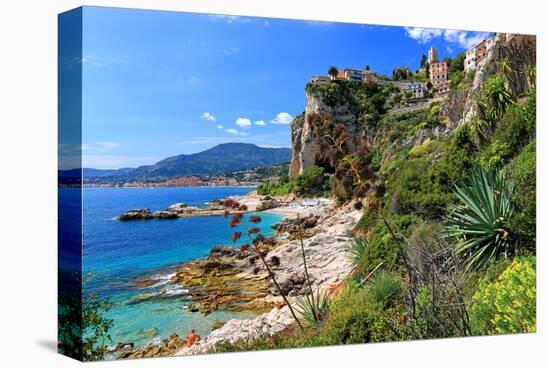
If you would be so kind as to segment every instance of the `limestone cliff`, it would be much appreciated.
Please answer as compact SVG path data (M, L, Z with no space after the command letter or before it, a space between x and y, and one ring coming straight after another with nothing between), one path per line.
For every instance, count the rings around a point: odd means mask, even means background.
M353 150L357 145L360 138L357 121L358 117L351 101L337 104L327 102L328 93L308 87L306 91L306 105L304 114L295 118L291 125L291 142L292 154L289 172L289 176L292 178L302 173L304 169L318 163L321 153L321 149L314 135L315 116L329 116L335 122L342 124L348 134L346 140L345 144L348 150Z
M477 116L480 112L475 98L488 78L496 73L500 62L506 60L512 69L507 72L506 87L516 97L524 94L529 88L529 79L525 72L525 67L536 64L536 36L498 33L495 37L495 44L489 49L488 56L477 67L474 79L463 88L452 92L441 102L439 113L440 124L436 127L420 129L399 144L408 148L421 144L429 140L446 138L463 123ZM363 140L372 143L377 141L377 133L384 134L384 132L369 131L361 122L368 113L359 107L364 96L371 96L379 92L373 87L357 100L357 85L346 90L349 94L336 95L330 91L337 85L330 84L314 88L310 85L306 90L306 104L304 114L297 116L291 124L292 154L289 172L291 178L295 177L312 165L326 166L327 150L319 145L318 116L329 116L343 126L346 134L345 151L352 154ZM377 114L375 119L382 119Z
M487 58L478 65L473 83L465 88L456 92L450 94L442 103L439 117L446 127L446 132L452 132L463 123L479 115L478 107L474 97L480 92L484 82L492 75L496 73L498 69L498 63L504 60L510 62L511 70L507 73L506 86L513 96L519 96L527 92L529 85L529 81L525 71L525 67L536 64L536 37L531 35L525 35L498 33L495 37L495 43L489 50Z

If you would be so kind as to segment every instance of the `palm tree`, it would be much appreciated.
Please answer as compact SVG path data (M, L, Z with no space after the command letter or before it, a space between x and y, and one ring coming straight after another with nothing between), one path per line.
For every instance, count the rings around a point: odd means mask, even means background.
M338 70L336 66L331 66L328 70L328 75L330 76L332 80L335 80L338 74Z

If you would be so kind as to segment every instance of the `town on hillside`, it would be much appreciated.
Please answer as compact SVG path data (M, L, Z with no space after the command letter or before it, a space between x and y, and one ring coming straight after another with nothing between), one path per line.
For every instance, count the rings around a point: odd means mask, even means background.
M457 55L455 59L447 57L440 60L438 54L438 49L433 46L428 50L428 55L423 54L418 68L414 73L406 66L396 67L392 72L392 78L372 72L369 64L362 70L349 68L339 69L334 66L330 67L326 76L313 76L310 80L310 84L326 84L336 80L346 80L367 83L376 83L388 86L391 92L388 98L389 114L415 110L424 108L433 102L440 100L444 97L454 88L459 86L461 77L465 72L469 79L473 78L476 68L485 61L490 49L494 44L494 36L482 40L464 52Z

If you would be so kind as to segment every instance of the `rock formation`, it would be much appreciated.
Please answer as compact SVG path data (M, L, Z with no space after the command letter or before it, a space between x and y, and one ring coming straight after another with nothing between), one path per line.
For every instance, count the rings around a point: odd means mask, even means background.
M506 80L507 87L515 97L527 92L529 88L529 80L525 72L525 67L536 64L536 37L529 35L498 33L495 37L494 45L489 49L487 57L478 65L473 83L464 89L449 95L441 105L439 117L446 127L445 132L447 134L453 131L463 123L479 115L480 112L474 97L480 92L484 82L498 71L498 63L505 60L510 62L511 70L508 74Z

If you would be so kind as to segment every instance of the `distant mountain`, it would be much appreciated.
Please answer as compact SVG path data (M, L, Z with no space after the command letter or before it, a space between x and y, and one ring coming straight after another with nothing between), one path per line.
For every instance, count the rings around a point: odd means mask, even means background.
M274 165L289 162L291 157L291 148L263 148L253 144L237 143L224 143L201 152L187 155L183 154L167 158L152 165L141 166L134 169L103 170L84 168L84 178L107 178L131 180L140 180L156 178L170 178L195 175L204 175L221 174L240 170ZM64 177L75 177L79 175L78 170L66 170L59 173Z
M84 177L93 178L97 178L124 175L129 173L135 170L134 168L108 169L103 169L86 168L82 169ZM60 176L70 178L75 178L81 176L81 169L71 169L69 170L60 170Z

